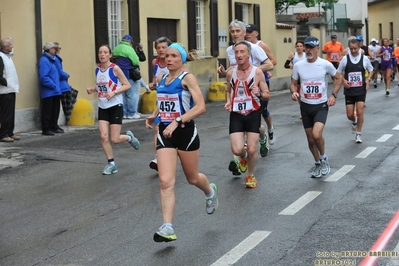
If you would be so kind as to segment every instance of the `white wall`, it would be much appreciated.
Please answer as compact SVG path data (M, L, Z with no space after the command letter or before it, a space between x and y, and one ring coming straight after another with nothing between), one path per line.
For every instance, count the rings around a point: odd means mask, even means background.
M368 0L339 0L337 4L346 4L346 8L347 18L350 18L352 20L358 20L362 21L363 24L365 24L365 20L368 16ZM312 7L308 8L302 3L299 4L295 6L292 6L287 10L286 14L301 13L316 12L322 12L324 11L317 3L315 7ZM365 36L366 32L365 27L363 27L362 31L362 35Z

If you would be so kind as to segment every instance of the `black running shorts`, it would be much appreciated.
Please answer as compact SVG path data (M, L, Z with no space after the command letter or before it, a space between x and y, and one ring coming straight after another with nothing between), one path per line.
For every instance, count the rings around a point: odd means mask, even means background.
M156 149L167 148L172 148L184 151L194 151L200 149L200 141L195 122L192 120L189 122L184 123L184 127L178 126L173 132L171 138L166 138L163 136L163 132L167 126L161 122L159 125L159 129L157 137L157 144Z
M302 118L302 122L305 129L308 128L312 128L316 122L319 122L325 124L327 119L328 110L329 110L327 103L328 102L312 105L314 104L308 104L301 101L300 103L300 107Z
M123 105L121 104L117 104L119 105L116 105L106 109L98 108L98 120L103 120L107 121L111 124L122 124L123 114Z
M230 115L229 134L239 132L249 132L260 133L259 129L261 124L261 116L262 108L257 109L259 110L254 111L247 115L243 115L235 112L231 112Z
M366 94L362 94L364 95L352 96L346 96L345 94L345 101L346 105L353 105L357 102L365 102L366 96Z

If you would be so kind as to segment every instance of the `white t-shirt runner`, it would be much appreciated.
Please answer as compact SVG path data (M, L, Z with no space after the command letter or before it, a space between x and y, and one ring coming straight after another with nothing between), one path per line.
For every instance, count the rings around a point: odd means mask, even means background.
M260 46L254 44L247 41L251 46L251 52L250 63L256 67L262 65L262 63L268 59L268 57L264 51ZM234 51L234 46L232 45L225 50L229 59L230 65L230 67L237 67L237 64Z
M327 89L328 85L326 81L326 75L329 74L332 76L336 75L337 71L333 65L333 64L326 60L319 57L314 63L310 63L306 60L302 60L294 64L292 76L293 79L298 80L300 77L301 95L301 101L308 104L320 104L326 102L328 98L328 94Z

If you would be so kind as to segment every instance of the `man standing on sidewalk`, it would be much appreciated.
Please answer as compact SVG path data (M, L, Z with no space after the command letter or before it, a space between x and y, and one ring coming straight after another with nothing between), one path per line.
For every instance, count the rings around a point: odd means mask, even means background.
M114 56L118 58L116 63L122 70L128 80L130 84L131 88L123 93L123 118L132 119L137 119L141 117L137 112L139 99L140 81L141 77L136 80L130 74L132 70L139 68L139 58L135 50L132 46L133 42L133 38L129 35L125 35L120 43L116 46L112 52Z
M19 91L19 82L15 66L12 59L10 54L13 48L13 45L11 40L9 38L1 40L0 57L0 142L12 142L15 140L19 140L22 138L14 134L15 118L15 111L16 95Z
M347 118L353 122L351 127L352 133L356 133L355 139L356 143L362 143L361 134L364 118L364 105L367 91L369 88L370 79L365 77L366 69L369 73L370 78L373 74L373 67L368 57L360 53L360 44L358 39L351 39L349 45L350 53L342 58L338 68L338 72L344 75L343 84L344 82L344 90ZM355 103L356 105L357 120L354 115Z
M327 118L329 106L335 105L336 101L337 93L341 84L341 76L331 62L318 57L319 49L319 41L316 37L310 36L305 39L304 45L305 45L306 60L302 60L294 64L291 84L290 88L292 96L292 100L296 101L301 100L300 107L302 117L302 121L308 141L308 146L315 160L315 165L311 170L311 177L314 178L326 175L330 172L330 167L328 158L325 152L325 142L322 135ZM329 98L327 94L326 74L330 74L334 81L334 89L332 94ZM298 79L300 81L301 91L297 92Z

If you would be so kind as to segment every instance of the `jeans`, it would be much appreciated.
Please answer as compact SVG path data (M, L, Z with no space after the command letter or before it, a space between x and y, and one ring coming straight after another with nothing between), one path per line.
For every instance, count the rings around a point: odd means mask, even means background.
M131 86L131 88L127 91L123 93L123 115L126 117L130 117L136 114L138 106L139 100L140 80L139 80L135 82L131 79L128 79L129 82Z

